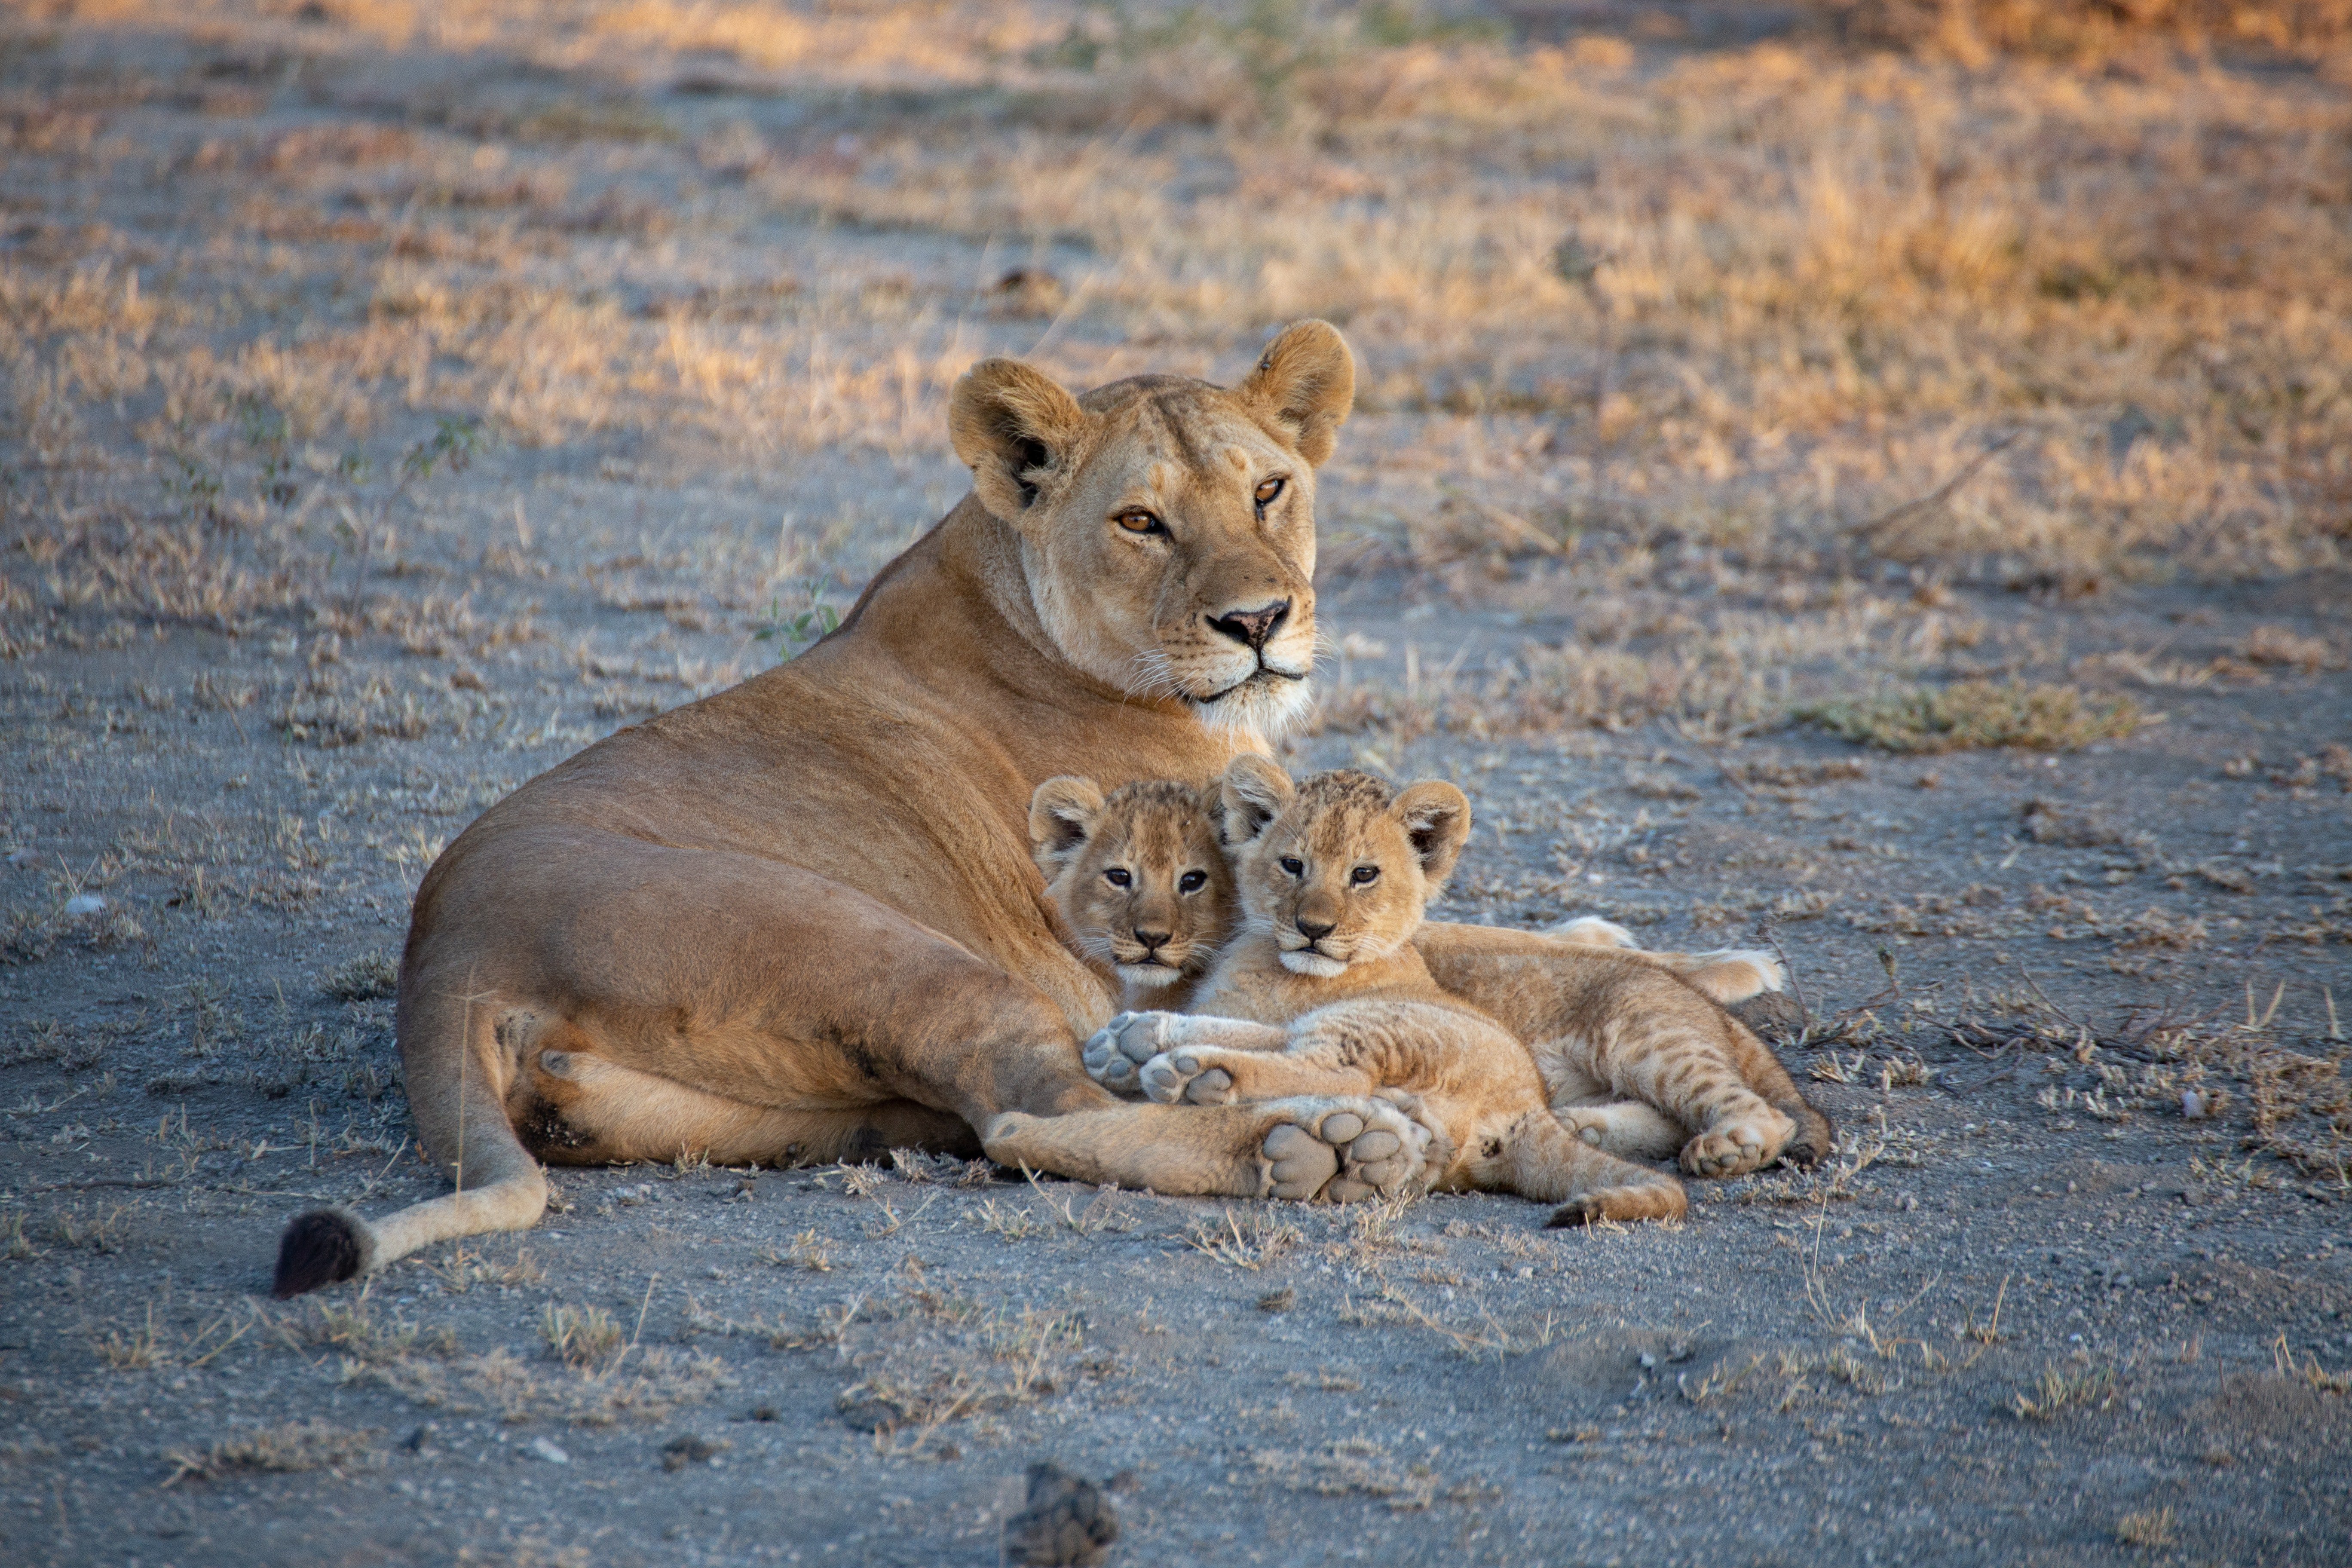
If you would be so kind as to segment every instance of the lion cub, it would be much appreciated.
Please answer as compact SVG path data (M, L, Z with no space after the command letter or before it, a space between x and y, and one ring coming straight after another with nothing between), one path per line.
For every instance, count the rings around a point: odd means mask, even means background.
M1205 1016L1155 1013L1119 1017L1087 1050L1090 1068L1156 1047L1139 1075L1152 1100L1208 1104L1389 1091L1417 1100L1416 1117L1436 1135L1429 1152L1430 1185L1440 1190L1500 1190L1562 1205L1554 1220L1673 1218L1686 1212L1685 1191L1671 1175L1602 1152L1553 1112L1533 1056L1515 1036L1436 985L1410 940L1454 864L1470 831L1469 803L1453 784L1429 781L1398 791L1360 772L1326 772L1297 784L1268 761L1244 756L1222 781L1223 824L1243 915L1240 931L1193 994Z
M1034 856L1047 879L1048 892L1089 962L1108 967L1124 986L1124 1007L1183 1010L1233 925L1236 911L1232 872L1216 832L1221 786L1195 787L1167 780L1132 783L1106 795L1092 779L1066 775L1047 779L1034 791L1029 822Z

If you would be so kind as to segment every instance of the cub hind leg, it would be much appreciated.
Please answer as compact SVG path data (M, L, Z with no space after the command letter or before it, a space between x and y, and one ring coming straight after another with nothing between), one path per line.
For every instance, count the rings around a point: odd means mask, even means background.
M1560 1205L1548 1223L1553 1227L1594 1221L1680 1220L1687 1214L1688 1197L1681 1183L1669 1173L1619 1158L1588 1143L1548 1110L1525 1112L1500 1132L1483 1139L1468 1153L1478 1185Z
M1553 1102L1554 1113L1580 1141L1605 1152L1626 1159L1656 1160L1675 1157L1690 1136L1682 1125L1655 1108L1639 1100L1592 1098L1568 1103Z

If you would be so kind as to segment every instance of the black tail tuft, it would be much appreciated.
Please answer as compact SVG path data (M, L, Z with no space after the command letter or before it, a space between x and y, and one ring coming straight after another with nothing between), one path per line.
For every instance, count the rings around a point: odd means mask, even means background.
M1828 1116L1801 1098L1797 1102L1776 1107L1797 1122L1797 1131L1782 1152L1782 1159L1797 1166L1809 1169L1821 1163L1833 1153L1836 1146L1834 1127Z
M357 1216L341 1209L310 1210L292 1220L283 1236L271 1293L282 1300L331 1284L352 1279L361 1273L365 1257L365 1238Z

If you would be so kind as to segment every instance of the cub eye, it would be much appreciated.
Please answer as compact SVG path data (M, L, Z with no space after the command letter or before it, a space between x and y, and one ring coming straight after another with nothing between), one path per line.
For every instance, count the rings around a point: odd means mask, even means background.
M1367 865L1355 867L1350 873L1350 880L1353 885L1360 886L1368 885L1377 880L1380 875L1380 868L1375 866Z
M1147 535L1166 532L1164 525L1157 516L1145 510L1134 509L1117 515L1115 520L1122 529L1133 534Z
M1263 520L1267 507L1279 498L1286 485L1283 478L1273 478L1261 482L1255 489L1254 495L1258 517Z
M1206 884L1207 879L1205 872L1197 869L1185 872L1179 880L1180 891L1185 893L1196 892Z
M1299 858L1293 857L1282 857L1278 863L1284 871L1295 878L1303 876L1303 863Z
M1110 868L1104 872L1105 879L1115 887L1125 888L1131 885L1132 879L1129 870L1122 868Z

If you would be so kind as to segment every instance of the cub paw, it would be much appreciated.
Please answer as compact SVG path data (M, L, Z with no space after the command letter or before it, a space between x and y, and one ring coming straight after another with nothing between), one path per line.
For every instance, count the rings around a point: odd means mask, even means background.
M1661 1173L1644 1173L1642 1176L1580 1194L1558 1208L1547 1222L1547 1228L1560 1228L1603 1220L1621 1222L1679 1220L1687 1215L1688 1198L1680 1182Z
M1424 1172L1432 1132L1392 1104L1380 1100L1354 1100L1284 1123L1268 1131L1261 1149L1270 1196L1301 1200L1318 1197L1339 1203L1414 1193Z
M1193 1052L1164 1052L1152 1057L1139 1068L1139 1077L1145 1094L1155 1102L1166 1104L1224 1105L1234 1100L1233 1075L1222 1068L1207 1066Z
M1165 1032L1177 1015L1161 1012L1121 1012L1088 1039L1082 1048L1082 1062L1088 1075L1104 1087L1116 1091L1132 1092L1140 1087L1140 1068L1163 1049Z
M1690 1140L1681 1151L1680 1163L1686 1173L1707 1177L1729 1177L1759 1170L1778 1158L1797 1130L1791 1119L1768 1106L1759 1106L1756 1110L1727 1124L1709 1129Z

